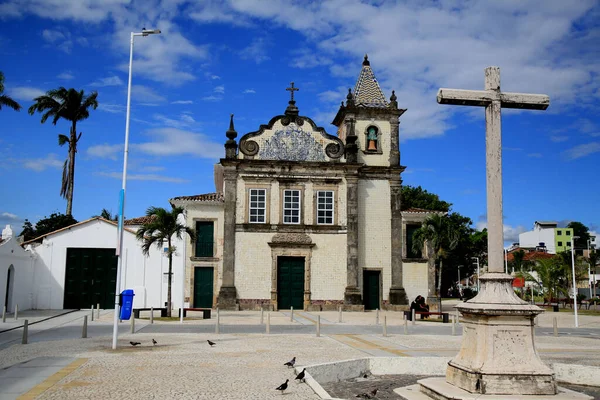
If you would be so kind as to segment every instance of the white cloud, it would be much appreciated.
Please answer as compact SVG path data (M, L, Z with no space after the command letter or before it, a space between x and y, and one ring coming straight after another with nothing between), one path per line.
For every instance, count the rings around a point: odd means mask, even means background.
M519 242L519 234L528 231L525 227L521 225L514 227L510 225L504 224L503 229L504 242L509 242L513 243L515 242ZM484 217L480 217L478 222L476 223L475 228L476 230L481 231L485 228L487 228L487 221Z
M52 30L46 29L42 31L42 35L43 39L49 42L53 43L57 41L66 39L65 35L61 32L56 30Z
M143 103L152 102L162 102L166 100L163 96L157 93L151 88L147 86L141 85L132 85L132 98L139 102L145 102Z
M24 219L15 214L8 212L2 212L0 215L0 230L4 229L5 225L11 225L14 234L17 235L20 233L20 229L24 220Z
M563 156L564 154L568 160L573 160L584 157L597 152L600 152L600 142L591 142L593 143L582 144L574 147L563 152Z
M111 113L124 113L126 108L124 105L120 105L107 103L99 103L98 108L99 110Z
M544 156L540 153L530 153L526 155L529 157L532 158L541 158Z
M211 95L210 96L206 96L202 98L202 100L207 101L221 101L223 98L221 96L217 96Z
M193 101L191 100L179 100L175 101L172 101L171 104L180 104L182 105L193 104Z
M118 76L114 75L109 77L101 78L91 84L91 86L105 87L108 86L118 86L123 85L122 81Z
M550 138L551 141L557 143L563 142L568 140L569 138L568 136L552 135Z
M257 92L253 89L245 89L243 92L243 94L254 94Z
M71 80L75 77L74 76L71 71L65 71L57 76L58 79L65 80Z
M63 168L64 162L57 159L57 154L51 153L44 158L29 159L23 160L23 165L26 169L30 169L39 172L43 171L48 168Z
M37 88L31 87L12 87L9 92L10 96L18 100L27 101L33 101L34 98L45 95L45 91Z
M225 93L225 89L224 85L219 85L221 86L217 86L212 90L216 93L223 94Z
M127 174L127 180L152 181L174 183L187 183L191 181L182 178L165 176L154 174ZM96 175L118 179L122 179L122 172L97 172Z
M158 156L169 156L188 155L205 158L220 158L224 153L223 143L214 143L205 135L171 127L169 128L160 128L147 131L146 134L153 139L149 142L133 144L131 146L135 151Z
M167 126L177 128L186 128L196 123L193 117L188 114L182 113L178 119L169 118L161 114L155 114L153 117L155 120Z
M98 158L104 158L108 159L117 160L120 155L123 151L123 144L112 144L114 145L106 144L102 144L100 145L92 145L86 150L86 154L91 157Z
M71 40L71 36L70 32L66 31L55 30L47 29L42 30L42 37L46 42L50 44L54 47L70 55L73 45L73 41Z
M210 78L212 80L217 80L221 79L220 76L216 75L211 75Z
M268 44L267 40L264 38L254 38L250 45L238 52L242 59L249 60L253 60L257 65L271 58L267 54L267 50L266 48Z

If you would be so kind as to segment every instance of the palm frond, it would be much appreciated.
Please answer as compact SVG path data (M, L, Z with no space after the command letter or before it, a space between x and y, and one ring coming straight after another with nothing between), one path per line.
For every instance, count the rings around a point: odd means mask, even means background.
M70 157L67 157L67 158L64 163L63 168L62 176L61 187L60 195L64 198L66 199L68 195L70 184L69 173L69 167Z
M58 142L59 146L63 146L64 144L69 143L69 139L66 135L60 134L58 136Z
M0 95L0 111L2 108L2 106L6 106L13 109L13 110L18 111L22 108L21 105L7 95ZM0 90L1 94L3 90Z

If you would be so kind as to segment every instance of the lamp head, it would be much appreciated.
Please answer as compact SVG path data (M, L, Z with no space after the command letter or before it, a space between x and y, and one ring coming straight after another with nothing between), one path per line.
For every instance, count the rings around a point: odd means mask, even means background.
M147 36L151 34L160 34L161 32L161 30L157 29L151 30L143 29L142 31L142 35L145 36Z

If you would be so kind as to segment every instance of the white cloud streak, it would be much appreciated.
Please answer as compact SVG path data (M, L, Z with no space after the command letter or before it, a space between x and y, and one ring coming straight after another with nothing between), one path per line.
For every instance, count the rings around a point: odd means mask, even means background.
M42 158L29 159L23 160L23 164L24 168L39 172L43 171L49 168L59 169L63 167L64 161L57 160L57 155L53 153L49 153L46 157Z

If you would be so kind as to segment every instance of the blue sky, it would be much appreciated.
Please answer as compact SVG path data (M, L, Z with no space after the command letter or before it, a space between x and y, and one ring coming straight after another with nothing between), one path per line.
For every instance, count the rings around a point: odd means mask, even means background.
M395 88L400 107L409 109L401 118L401 163L407 167L403 183L421 186L453 204L453 209L471 218L479 229L485 226L485 116L482 108L438 105L435 98L439 87L483 90L484 67L500 66L503 91L549 94L552 103L546 111L502 111L505 241L512 242L536 220L579 221L600 232L598 169L600 164L600 7L599 1L518 1L495 2L439 1L353 1L303 2L248 0L222 1L12 0L0 2L0 69L5 75L5 92L21 103L22 111L0 110L1 185L0 224L10 223L20 228L25 217L33 222L53 212L65 212L66 201L59 196L62 165L68 150L57 145L57 134L68 133L68 122L40 124L40 116L26 114L33 98L59 86L98 92L99 108L77 127L83 134L77 153L73 215L81 221L106 208L116 213L122 174L129 34L144 27L161 29L163 34L135 39L126 217L142 216L148 206L168 206L168 198L214 191L212 166L223 155L230 112L234 113L237 133L247 133L285 110L289 96L285 89L292 80L301 90L295 94L300 111L334 134L331 122L348 88L354 86L365 52L387 98Z

